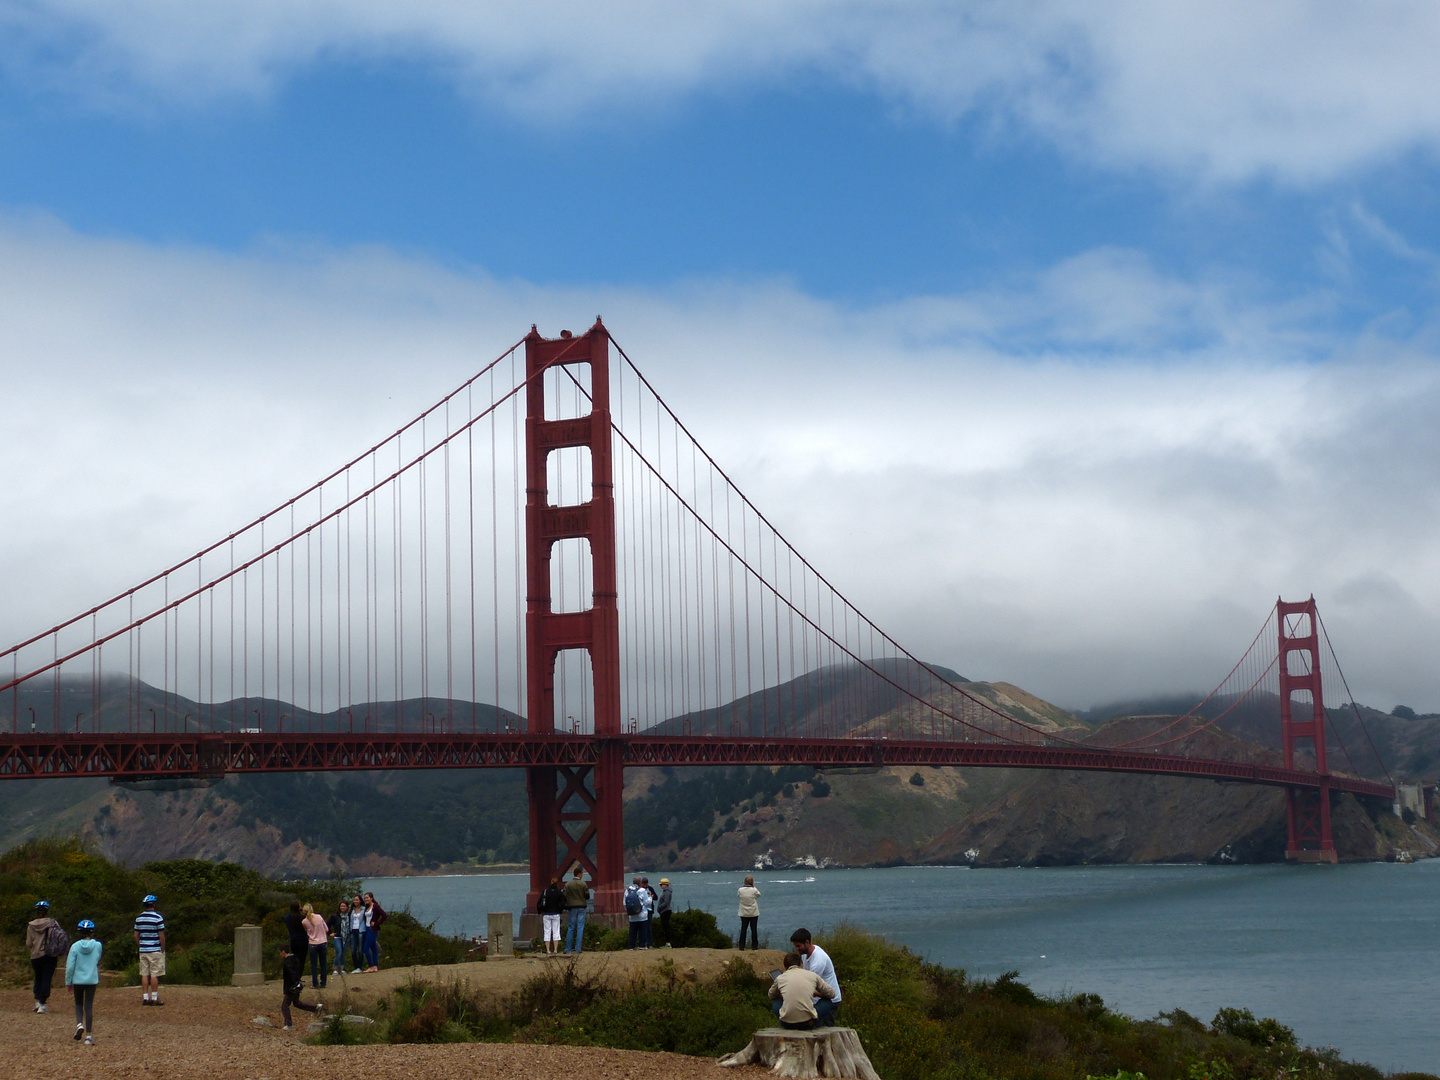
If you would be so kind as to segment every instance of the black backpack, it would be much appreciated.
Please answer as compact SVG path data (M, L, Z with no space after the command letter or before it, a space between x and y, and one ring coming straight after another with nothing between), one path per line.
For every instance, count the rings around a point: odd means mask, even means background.
M624 893L624 909L627 915L639 915L643 909L643 905L637 887L632 886Z

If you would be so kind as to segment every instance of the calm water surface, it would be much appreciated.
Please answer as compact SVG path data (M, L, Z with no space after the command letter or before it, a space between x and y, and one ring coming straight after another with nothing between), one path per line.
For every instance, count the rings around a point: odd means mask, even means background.
M760 872L762 938L779 947L797 925L817 931L845 920L862 925L941 963L989 978L1013 969L1040 993L1095 992L1118 1011L1142 1018L1178 1007L1208 1021L1221 1006L1245 1007L1287 1023L1309 1045L1337 1047L1345 1057L1370 1062L1385 1070L1440 1072L1440 1041L1435 1022L1440 1005L1440 859L1408 865L1210 867L1196 866L1084 867L1041 869L898 868L866 870L785 870ZM518 875L374 879L365 882L386 907L404 908L446 933L480 934L488 911L520 910L528 878ZM709 909L732 936L738 928L735 894L744 872L669 873L678 906Z

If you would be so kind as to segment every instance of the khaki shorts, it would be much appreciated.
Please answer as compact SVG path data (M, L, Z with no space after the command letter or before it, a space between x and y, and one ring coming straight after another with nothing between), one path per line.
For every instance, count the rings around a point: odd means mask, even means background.
M142 978L148 976L157 977L165 975L165 959L166 955L164 951L139 953L139 972Z

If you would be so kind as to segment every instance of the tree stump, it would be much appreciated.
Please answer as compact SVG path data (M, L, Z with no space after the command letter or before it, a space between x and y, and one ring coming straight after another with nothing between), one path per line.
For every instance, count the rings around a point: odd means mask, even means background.
M791 1078L851 1078L855 1080L879 1080L855 1030L848 1028L819 1028L808 1030L793 1030L776 1027L759 1030L744 1049L718 1061L721 1067L733 1067L756 1063L766 1066L777 1076Z

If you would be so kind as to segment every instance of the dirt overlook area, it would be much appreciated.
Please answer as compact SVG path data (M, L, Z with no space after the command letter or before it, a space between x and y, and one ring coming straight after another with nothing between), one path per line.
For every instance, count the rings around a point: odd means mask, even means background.
M295 1011L295 1031L280 1031L280 982L251 987L162 986L163 1008L142 1007L139 987L100 986L94 1004L94 1046L74 1041L73 999L57 978L47 1014L35 1015L29 989L0 991L0 1046L4 1047L6 1069L30 1080L279 1080L283 1078L361 1075L370 1080L440 1080L481 1075L506 1080L753 1080L771 1074L758 1066L723 1070L712 1060L681 1055L580 1047L495 1043L310 1046L305 1037L312 1014ZM327 990L305 990L305 1002L323 1001L331 1012L367 1007L412 977L439 983L463 978L480 991L500 996L512 993L546 965L566 962L529 958L445 966L387 969L373 975L332 976ZM582 955L577 969L622 985L650 973L668 956L683 977L709 982L733 956L744 955L760 973L779 966L780 952L737 953L731 950L679 949ZM271 1019L274 1028L253 1023L259 1015Z

